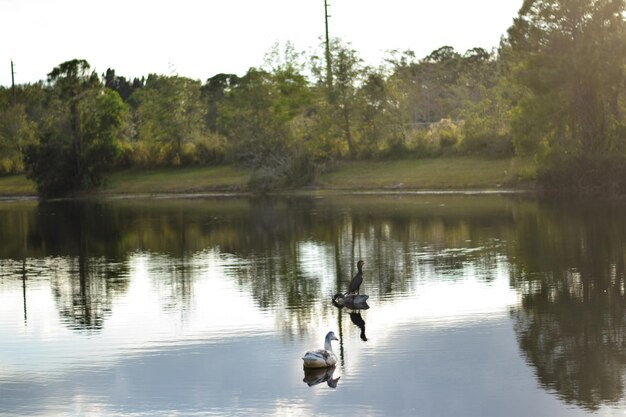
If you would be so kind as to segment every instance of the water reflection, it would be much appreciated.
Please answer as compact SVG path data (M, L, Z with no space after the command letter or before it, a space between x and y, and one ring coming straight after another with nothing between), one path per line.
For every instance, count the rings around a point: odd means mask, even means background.
M69 327L74 330L91 334L96 333L102 330L105 318L111 314L113 298L123 295L126 291L128 286L128 276L120 265L100 259L88 258L80 254L78 257L69 259L61 258L52 259L50 263L50 285L56 305L63 322Z
M625 323L626 215L619 207L548 205L532 200L498 197L433 196L414 198L389 197L180 200L0 204L0 355L0 414L17 410L5 394L18 392L24 398L33 398L32 386L36 386L44 400L49 389L61 398L102 397L111 414L214 412L218 414L278 414L276 405L286 400L297 414L313 415L326 411L325 400L339 405L358 395L365 403L355 410L372 415L500 415L519 409L519 416L550 409L549 415L580 415L623 405L626 356ZM341 382L333 398L312 397L332 390L297 390L324 382L337 388L333 372L302 376L299 356L306 341L320 339L329 327L338 330ZM369 294L372 305L334 307L331 296L346 289L360 258L369 260L361 294ZM555 405L533 391L534 380L514 379L502 364L517 361L520 353L543 390L559 400ZM144 384L137 396L143 404L128 403L129 383ZM507 400L483 413L485 397ZM181 388L161 385L169 373L178 377ZM466 408L443 414L440 408L459 403ZM379 388L392 385L401 375L403 384L389 393ZM514 386L517 397L496 390L502 386ZM17 415L40 414L45 404ZM91 380L109 383L101 393ZM457 403L448 401L459 383ZM267 371L259 375L260 363Z
M356 312L354 311L349 313L350 319L360 330L360 336L361 340L366 341L367 341L367 338L365 332L365 322L360 313L361 312Z
M337 367L333 366L328 368L304 368L304 377L303 381L310 387L322 383L326 382L330 388L336 388L340 377L334 378L332 377Z
M538 216L522 219L519 226L520 237L516 250L518 271L513 275L513 282L524 292L521 307L513 312L520 348L537 372L538 379L546 388L554 391L567 402L596 410L603 404L615 404L623 398L626 360L626 311L625 286L626 222L622 212L610 207L598 212L586 207L565 211L558 207L550 207Z

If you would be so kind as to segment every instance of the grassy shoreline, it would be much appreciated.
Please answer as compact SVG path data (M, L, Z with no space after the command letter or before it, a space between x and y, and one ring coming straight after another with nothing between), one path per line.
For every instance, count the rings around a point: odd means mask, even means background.
M532 181L522 179L532 177L535 169L532 161L518 158L504 159L486 159L474 157L450 157L446 158L341 162L318 178L314 184L294 191L300 192L339 191L396 192L470 190L524 190L532 188ZM167 194L246 193L251 171L228 165L212 167L190 167L175 169L138 170L134 169L115 172L107 177L105 186L96 191L89 192L87 196L125 196L141 194ZM33 182L20 175L0 177L0 197L21 197L36 196L36 190Z

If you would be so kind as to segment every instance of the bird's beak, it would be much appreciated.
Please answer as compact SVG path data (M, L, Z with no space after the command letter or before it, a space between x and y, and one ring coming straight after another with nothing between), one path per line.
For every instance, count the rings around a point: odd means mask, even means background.
M336 336L332 339L338 341L339 341L339 340Z

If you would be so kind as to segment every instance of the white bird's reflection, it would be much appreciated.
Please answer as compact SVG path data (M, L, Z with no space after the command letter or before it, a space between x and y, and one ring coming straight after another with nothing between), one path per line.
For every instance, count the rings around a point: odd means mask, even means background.
M332 388L336 388L338 381L341 377L333 378L333 374L336 368L337 367L333 366L328 368L304 368L304 377L303 381L309 386L313 386L325 382Z

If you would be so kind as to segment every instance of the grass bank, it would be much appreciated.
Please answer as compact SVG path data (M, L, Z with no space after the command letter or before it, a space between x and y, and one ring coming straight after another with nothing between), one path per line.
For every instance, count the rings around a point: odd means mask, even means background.
M467 157L451 157L447 158L394 160L388 161L361 161L340 163L337 168L321 176L316 184L321 188L367 190L377 189L414 190L430 190L520 188L528 187L532 182L528 180L534 175L535 167L530 159L511 158L503 159L487 159Z
M251 172L229 165L213 167L191 167L175 169L140 170L135 169L116 172L111 174L107 177L105 186L97 193L101 194L128 194L151 193L192 193L215 192L236 192L245 191L248 180Z
M36 189L35 185L33 181L29 180L23 175L12 175L8 176L0 176L0 196L31 196L36 194Z
M374 190L452 190L514 188L525 188L531 183L519 179L532 177L534 167L531 161L517 158L497 160L467 157L448 158L377 161L359 161L339 163L328 172L321 175L315 183L306 189L367 191ZM219 166L217 167L194 167L174 169L140 170L135 169L116 172L108 176L104 187L96 192L97 195L115 195L176 193L245 192L251 172L232 166ZM34 183L22 176L0 177L0 196L12 196L35 195Z

